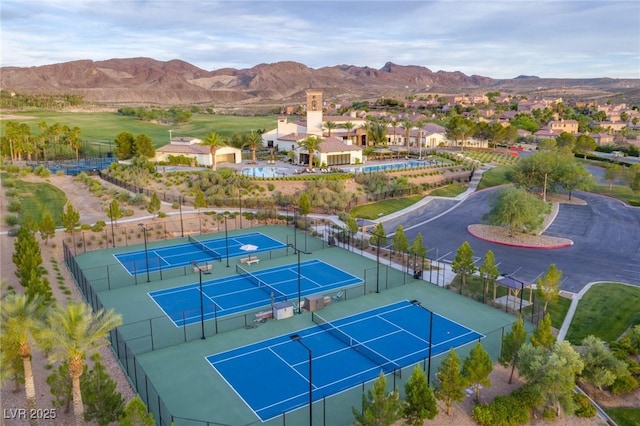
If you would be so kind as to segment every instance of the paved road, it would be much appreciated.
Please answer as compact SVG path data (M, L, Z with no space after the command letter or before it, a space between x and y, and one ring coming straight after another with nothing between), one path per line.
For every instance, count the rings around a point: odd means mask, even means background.
M473 237L466 231L467 225L480 223L483 215L489 211L488 198L498 190L494 188L471 194L464 202L450 204L448 213L435 218L423 208L385 223L386 232L392 232L401 223L409 240L413 239L418 232L422 233L426 245L430 248L429 257L452 261L458 247L465 241L469 241L480 264L487 250L493 250L501 272L510 274L524 281L534 280L548 269L551 262L564 272L562 287L564 291L579 292L587 283L595 281L620 281L640 286L640 208L631 208L611 198L577 191L576 196L588 202L586 206L561 204L558 216L544 234L572 239L575 243L572 247L550 250L515 248L486 242ZM438 213L442 212L442 205L438 205Z

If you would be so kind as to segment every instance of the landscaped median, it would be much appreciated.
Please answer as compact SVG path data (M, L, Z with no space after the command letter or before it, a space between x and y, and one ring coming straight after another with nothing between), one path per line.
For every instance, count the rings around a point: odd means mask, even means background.
M467 231L473 236L481 240L503 245L514 247L537 249L554 249L570 247L575 243L571 240L566 238L555 237L542 235L533 235L522 233L512 233L508 228L478 224L472 224L467 227Z

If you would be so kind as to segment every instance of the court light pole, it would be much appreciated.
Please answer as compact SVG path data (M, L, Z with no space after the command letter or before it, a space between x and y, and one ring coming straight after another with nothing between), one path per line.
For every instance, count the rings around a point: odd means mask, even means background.
M201 324L201 339L205 340L204 321L204 308L203 301L202 278L202 270L201 268L196 261L192 261L192 265L198 270L199 274L199 282L200 302Z
M313 373L312 362L313 357L311 348L308 347L302 340L301 336L298 334L290 335L290 339L298 343L304 347L308 352L308 365L309 371L308 369L309 380L308 378L309 386L309 425L311 426L313 423L313 411L312 413L313 396L312 373Z
M412 300L411 303L423 309L428 311L430 315L429 330L429 335L428 358L428 365L426 374L427 376L427 383L429 387L430 385L431 361L432 356L433 326L433 311L424 307L418 300Z
M225 239L226 259L226 267L229 267L229 258L228 239L228 235L227 220L229 218L225 215L223 215L223 216L225 223Z
M184 228L182 212L182 206L183 198L180 194L178 197L179 207L180 220L181 228L181 237L184 238Z
M143 231L144 240L145 254L146 272L147 278L147 282L150 282L149 266L148 255L147 233L148 229L141 223L137 224Z
M296 248L296 247L290 244L289 245L297 254L297 281L298 303L298 314L301 314L302 310L301 309L301 279L300 262L301 264L300 255L301 253L306 254L310 254L309 252L305 252Z
M240 225L240 229L244 228L243 227L242 222L242 201L241 194L241 190L239 187L238 191L239 209Z

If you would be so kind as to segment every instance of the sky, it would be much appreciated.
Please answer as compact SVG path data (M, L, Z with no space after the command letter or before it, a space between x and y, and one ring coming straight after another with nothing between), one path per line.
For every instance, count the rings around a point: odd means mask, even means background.
M640 78L640 0L588 0L472 0L414 1L374 0L298 0L292 1L244 0L224 1L202 0L1 0L0 5L1 66L37 66L85 59L100 60L119 58L147 57L162 61L180 59L206 70L228 68L246 69L262 63L296 61L315 69L342 64L380 68L389 61L399 65L420 65L435 71L455 71L494 78L513 78L523 74L551 78Z

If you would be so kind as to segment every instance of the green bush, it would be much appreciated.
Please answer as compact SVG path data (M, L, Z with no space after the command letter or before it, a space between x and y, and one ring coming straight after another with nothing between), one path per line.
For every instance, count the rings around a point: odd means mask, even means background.
M16 186L16 182L15 180L10 178L7 178L2 180L2 186L6 188L13 188Z
M43 165L40 165L34 169L33 173L38 176L42 177L46 177L50 176L51 173L50 170Z
M17 200L14 200L10 201L7 207L7 210L12 213L18 213L21 211L22 207L21 203Z
M20 222L19 217L15 215L7 215L4 217L4 221L6 225L10 226L14 226L19 224Z
M103 230L106 225L105 221L97 221L92 227L91 229L95 232L99 232Z
M81 224L80 227L80 229L84 231L89 230L93 229L92 228L90 224Z
M612 393L617 394L622 394L629 393L633 391L638 388L639 384L637 379L630 374L626 374L617 378L611 386Z
M596 408L592 405L587 396L577 393L572 397L576 406L574 413L577 417L588 418L595 417L597 413Z
M505 396L497 396L494 401L488 404L482 403L473 408L472 415L473 420L482 426L491 426L495 425L510 426L524 425L529 423L530 419L529 412L526 407L520 405L518 399L510 395Z

